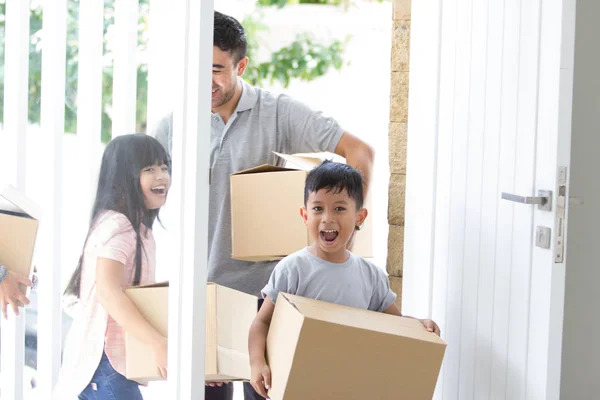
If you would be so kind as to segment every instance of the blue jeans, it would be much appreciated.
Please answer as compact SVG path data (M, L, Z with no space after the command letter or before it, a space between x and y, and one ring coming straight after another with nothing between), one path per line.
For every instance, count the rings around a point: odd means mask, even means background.
M126 378L115 370L110 363L105 353L103 353L100 363L91 381L81 394L78 396L79 400L143 400L138 383Z

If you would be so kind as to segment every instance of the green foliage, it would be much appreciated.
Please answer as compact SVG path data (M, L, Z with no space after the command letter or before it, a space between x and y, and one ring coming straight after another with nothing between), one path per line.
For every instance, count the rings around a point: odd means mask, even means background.
M261 86L267 82L271 85L276 82L281 83L284 87L288 87L291 80L296 79L304 81L311 81L326 74L331 68L340 70L344 64L343 55L346 43L336 40L326 45L318 42L309 34L299 34L292 43L272 53L266 61L260 61L257 55L262 44L260 38L262 34L268 34L268 29L261 21L261 16L248 16L242 23L247 33L249 63L244 78L254 85Z
M330 5L348 5L350 0L258 0L257 4L261 6L276 6L281 8L287 5L296 4L307 4Z
M245 77L251 83L258 86L278 82L287 87L292 79L308 81L324 75L332 68L340 70L343 66L343 54L345 43L338 41L322 44L306 34L298 35L292 43L275 51L265 60L260 61L255 56L263 45L260 36L268 34L268 29L257 16L251 16L242 21L247 33L250 61ZM68 0L66 64L65 113L65 132L77 132L77 92L79 39L78 34L79 4L80 0ZM30 123L39 124L40 120L42 53L42 13L41 2L33 0L31 4L30 25L29 90L29 107L28 114ZM104 46L102 92L102 122L101 133L103 142L110 140L112 123L110 113L112 102L113 70L113 58L109 44L109 32L114 22L114 0L105 0L104 25ZM136 118L138 131L145 131L147 118L147 65L143 63L137 67L137 97ZM4 108L4 48L6 0L0 0L0 124L3 120ZM146 52L149 9L149 0L139 0L138 52ZM335 0L341 2L347 0Z
M324 5L328 5L343 6L347 8L352 4L353 0L257 0L257 4L260 6L275 6L281 8L287 5L306 4ZM381 3L391 0L374 0Z

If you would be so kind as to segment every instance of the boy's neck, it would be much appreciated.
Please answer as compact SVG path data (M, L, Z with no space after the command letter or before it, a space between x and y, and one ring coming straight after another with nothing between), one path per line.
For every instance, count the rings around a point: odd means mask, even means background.
M338 252L333 253L329 252L326 252L319 248L319 246L314 243L308 247L308 251L317 257L323 260L331 263L342 264L346 262L350 258L351 254L347 249L343 249Z

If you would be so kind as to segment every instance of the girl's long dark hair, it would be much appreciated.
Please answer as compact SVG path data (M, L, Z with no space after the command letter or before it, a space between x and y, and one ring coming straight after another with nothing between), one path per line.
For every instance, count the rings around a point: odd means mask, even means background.
M140 182L140 171L148 166L166 164L171 172L171 163L167 152L157 140L145 134L130 134L117 137L108 144L104 152L100 169L98 186L96 196L91 215L90 226L78 264L64 293L66 295L72 295L80 298L83 257L88 238L100 214L110 210L118 212L126 216L130 222L136 236L135 272L133 285L139 285L141 278L142 248L142 235L141 230L142 224L151 229L159 210L148 210L145 205L144 198Z

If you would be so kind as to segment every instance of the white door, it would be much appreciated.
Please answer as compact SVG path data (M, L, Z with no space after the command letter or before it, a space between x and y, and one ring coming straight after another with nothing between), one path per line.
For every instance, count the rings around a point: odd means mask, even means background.
M575 0L445 0L432 2L412 1L410 79L403 310L406 314L429 315L439 323L448 346L435 399L554 399L559 397L565 274L565 234L571 128ZM532 204L546 201L537 195L539 190L551 192L545 207Z

